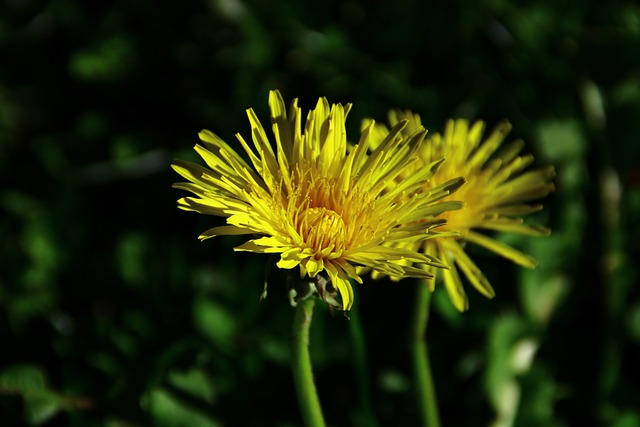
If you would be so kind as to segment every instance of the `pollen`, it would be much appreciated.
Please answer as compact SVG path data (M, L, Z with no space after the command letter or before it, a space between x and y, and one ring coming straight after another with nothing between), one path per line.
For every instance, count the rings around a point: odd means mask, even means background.
M298 227L298 231L304 241L312 251L316 260L319 260L328 256L335 258L340 256L344 250L346 235L346 226L341 216L336 212L332 210L324 208L309 208L304 211L299 218Z

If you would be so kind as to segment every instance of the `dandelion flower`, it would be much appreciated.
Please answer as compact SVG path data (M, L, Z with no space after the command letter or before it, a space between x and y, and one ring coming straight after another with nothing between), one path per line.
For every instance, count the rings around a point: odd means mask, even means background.
M464 209L443 212L439 217L447 220L447 224L438 229L442 232L457 230L459 236L446 237L413 243L402 242L400 246L408 250L418 250L429 256L438 258L449 268L438 271L430 266L424 268L435 274L440 274L452 302L459 311L468 310L468 299L462 286L458 268L477 290L490 299L496 294L486 277L465 251L466 242L481 246L524 267L533 268L538 264L532 257L479 231L488 230L538 236L546 236L551 232L545 227L523 223L522 215L542 210L542 205L527 203L545 196L555 188L551 180L556 176L552 166L524 171L533 161L533 155L520 153L524 145L523 141L515 141L498 151L511 127L507 121L501 123L483 140L485 125L481 120L470 125L468 121L459 119L448 121L443 135L431 134L421 147L419 154L423 165L431 163L436 159L445 159L444 163L430 181L427 189L457 176L462 176L468 181L453 194L442 200L457 200L466 204ZM403 120L410 120L403 132L411 133L413 129L421 128L421 121L419 116L409 111L391 111L388 119L392 126ZM382 125L375 126L373 147L389 131ZM413 168L404 171L406 177L415 172ZM419 162L414 168L421 168Z
M178 207L184 210L225 217L226 225L209 229L200 236L201 240L221 235L254 235L234 250L279 254L278 268L286 269L299 268L301 278L328 277L333 289L339 292L344 310L348 310L354 300L349 278L362 282L356 268L365 267L395 277L433 278L433 273L421 265L444 266L431 255L397 247L390 247L390 243L417 242L434 237L433 228L444 223L444 219L434 217L449 209L460 208L461 204L439 202L463 183L459 178L434 186L427 192L421 190L443 162L439 159L417 170L415 174L387 191L388 184L419 160L417 154L427 131L414 125L411 132L405 131L407 121L399 121L373 150L368 150L374 123L363 130L358 145L351 146L347 143L345 121L352 104L330 106L326 99L320 97L314 110L309 112L303 129L301 122L301 110L294 99L288 113L279 91L271 91L269 99L272 128L275 140L275 151L268 139L265 130L252 109L247 110L252 132L252 147L240 134L236 135L249 160L245 161L235 150L213 133L205 130L198 134L203 145L196 145L195 149L209 167L175 159L172 168L189 182L173 184L175 188L186 190L195 195L178 200Z

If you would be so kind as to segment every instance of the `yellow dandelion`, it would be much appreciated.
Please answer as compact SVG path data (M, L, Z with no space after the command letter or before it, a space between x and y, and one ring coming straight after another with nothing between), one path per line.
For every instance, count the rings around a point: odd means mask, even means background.
M491 299L495 293L487 278L463 249L466 242L481 246L524 267L534 268L538 262L532 257L479 231L488 230L538 236L546 236L551 232L545 227L523 223L522 215L539 211L543 205L527 203L545 196L555 189L552 180L555 176L554 168L550 166L532 170L524 171L534 160L531 154L519 155L525 143L521 141L513 141L501 151L497 152L512 127L507 121L500 123L487 138L483 140L485 125L481 120L470 125L468 121L459 119L448 121L443 135L431 133L419 151L423 166L437 159L445 159L444 163L430 181L427 189L460 175L468 181L454 193L443 200L458 200L465 204L464 209L443 212L439 217L447 220L447 224L438 229L442 232L457 231L460 236L446 237L415 243L400 243L401 248L418 250L429 256L439 258L449 269L439 269L445 286L455 307L461 311L468 310L468 299L462 286L458 267L477 290ZM402 132L409 132L422 127L420 117L409 111L391 111L388 119L392 126L403 120L410 120ZM382 125L376 125L373 147L389 131ZM410 176L415 169L406 169L403 176ZM436 274L436 270L426 265L427 270ZM413 167L420 168L420 163Z
M438 202L463 183L461 177L433 187L427 192L420 190L442 164L441 159L430 163L388 191L387 184L419 160L417 154L427 131L414 125L412 133L405 131L407 121L399 121L372 151L369 147L374 123L363 130L358 144L352 147L347 143L345 121L352 104L330 106L325 98L320 98L314 110L309 112L303 129L301 122L301 110L294 99L288 113L279 91L271 91L269 98L272 128L275 139L275 152L261 123L252 109L247 110L252 132L253 147L239 134L235 135L248 157L250 164L214 133L204 130L199 135L203 145L196 145L195 149L209 167L175 159L171 167L189 182L173 184L196 195L178 200L178 207L185 210L225 217L227 225L208 229L198 238L202 240L221 235L256 235L234 250L280 254L277 266L284 269L299 268L301 278L327 274L333 289L339 290L343 309L348 310L354 300L349 278L363 283L356 269L363 266L394 277L433 277L432 273L420 265L443 266L433 256L405 249L389 247L389 243L416 242L434 237L432 229L445 221L434 217L449 209L459 208L462 204Z

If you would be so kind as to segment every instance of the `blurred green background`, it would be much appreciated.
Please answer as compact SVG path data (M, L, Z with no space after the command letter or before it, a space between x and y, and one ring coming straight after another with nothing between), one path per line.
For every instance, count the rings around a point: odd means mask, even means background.
M300 426L301 421L290 378L288 344L293 311L275 274L266 301L259 303L268 257L231 251L243 239L219 238L199 244L197 235L223 220L180 211L174 206L182 193L169 187L180 178L168 167L173 157L197 160L192 150L199 130L209 128L233 145L235 132L250 133L244 110L253 106L266 125L268 89L280 89L288 103L295 96L306 110L320 97L355 104L348 121L349 137L356 139L361 118L372 116L384 121L388 108L410 108L421 114L428 130L441 132L447 117L483 118L490 127L506 117L515 125L509 139L524 138L538 165L555 164L557 191L544 201L545 211L529 220L552 227L553 235L545 239L504 236L504 240L538 257L541 266L529 272L479 250L469 249L494 285L498 296L490 302L468 288L472 308L465 315L454 312L441 286L436 290L428 340L444 426L640 426L640 380L633 372L640 355L640 297L638 273L640 229L640 6L632 1L526 1L516 4L502 0L435 2L384 1L268 2L232 0L179 2L117 1L100 3L75 0L10 0L0 3L0 424L4 426ZM415 281L372 282L359 286L351 321L317 306L312 333L312 353L320 395L329 425L344 426L399 425L417 425L408 341ZM354 360L357 325L361 324L368 362ZM371 380L363 395L357 373L365 371Z

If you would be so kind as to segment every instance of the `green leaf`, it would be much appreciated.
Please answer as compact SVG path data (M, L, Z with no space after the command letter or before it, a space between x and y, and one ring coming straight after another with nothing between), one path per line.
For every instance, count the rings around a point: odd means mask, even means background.
M202 369L194 368L187 371L174 371L169 374L169 382L176 387L188 393L198 397L207 402L212 403L214 398L214 391L211 384L211 380L207 376L205 372Z
M14 365L4 370L0 375L0 386L4 389L12 392L16 392L22 394L40 392L44 392L46 381L45 376L41 369L35 366L24 364L17 365Z
M215 427L220 425L217 422L187 406L166 390L161 388L150 391L143 404L149 408L157 426L162 427Z
M5 393L14 394L18 394L24 398L24 404L25 418L29 425L36 426L42 424L50 419L62 409L61 400L55 393L48 391L46 383L47 383L45 375L40 368L31 365L23 364L15 365L3 371L0 375L0 387Z
M237 326L236 320L232 314L221 305L210 300L204 299L197 299L194 305L193 311L195 325L200 332L220 347L228 349L231 345L236 332Z

